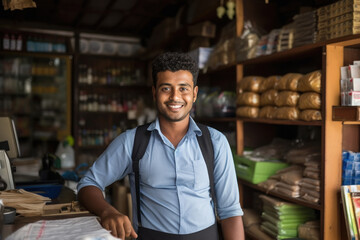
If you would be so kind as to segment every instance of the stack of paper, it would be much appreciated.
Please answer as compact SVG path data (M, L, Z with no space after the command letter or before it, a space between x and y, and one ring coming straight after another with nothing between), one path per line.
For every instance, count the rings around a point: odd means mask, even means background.
M28 224L18 230L9 236L6 240L33 239L37 239L56 240L60 239L65 240L95 240L99 239L106 240L111 240L120 239L114 237L106 230L102 228L100 224L94 216L84 217L70 218L58 220L43 220L33 223Z
M298 226L303 223L316 218L315 210L309 208L290 203L274 198L264 195L259 195L263 202L263 207L261 229L268 234L273 237L277 239L282 239L293 238L297 237L298 233Z

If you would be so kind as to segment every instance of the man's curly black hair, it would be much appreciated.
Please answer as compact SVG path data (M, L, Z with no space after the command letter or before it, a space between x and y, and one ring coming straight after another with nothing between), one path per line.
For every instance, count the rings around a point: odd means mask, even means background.
M185 53L175 52L166 52L156 57L152 64L152 68L153 86L156 87L157 79L157 73L162 72L169 70L169 71L174 72L181 70L185 70L190 72L192 74L193 78L194 86L198 85L197 84L197 79L199 70L197 64L192 57Z

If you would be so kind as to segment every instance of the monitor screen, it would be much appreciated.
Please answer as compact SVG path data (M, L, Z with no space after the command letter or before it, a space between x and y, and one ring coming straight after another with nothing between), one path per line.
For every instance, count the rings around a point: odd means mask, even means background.
M15 126L13 119L9 117L5 117L1 116L0 119L0 142L2 142L7 141L9 146L9 150L7 151L6 152L10 160L11 159L20 157L20 151L18 139Z

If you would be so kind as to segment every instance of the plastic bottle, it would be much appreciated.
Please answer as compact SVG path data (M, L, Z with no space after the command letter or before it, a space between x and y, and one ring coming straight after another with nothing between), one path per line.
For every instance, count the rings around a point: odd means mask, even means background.
M70 136L69 136L62 142L60 142L56 151L56 155L61 159L61 168L74 168L75 166L75 157L74 150L72 147L72 146L74 142L73 138Z
M9 50L10 48L10 39L8 34L5 34L3 38L3 50Z

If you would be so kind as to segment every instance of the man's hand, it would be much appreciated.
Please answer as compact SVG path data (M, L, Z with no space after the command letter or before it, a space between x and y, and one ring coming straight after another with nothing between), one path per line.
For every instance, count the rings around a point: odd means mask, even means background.
M117 212L111 211L106 211L100 216L101 218L101 223L104 228L110 231L113 236L120 238L124 240L125 240L125 237L129 237L136 238L138 237L135 231L132 226L131 222L127 216L116 211Z
M101 190L94 186L86 186L80 190L78 194L78 198L81 204L88 210L96 215L100 217L102 226L106 229L110 231L113 236L120 238L123 240L127 237L132 236L130 237L136 238L138 237L136 233L133 228L129 219L126 215L122 214L116 209L108 203L105 200Z

